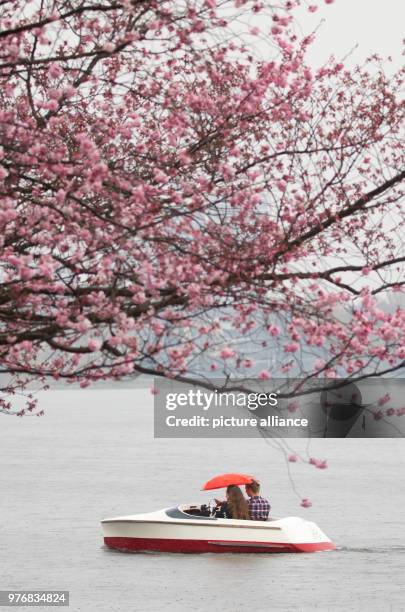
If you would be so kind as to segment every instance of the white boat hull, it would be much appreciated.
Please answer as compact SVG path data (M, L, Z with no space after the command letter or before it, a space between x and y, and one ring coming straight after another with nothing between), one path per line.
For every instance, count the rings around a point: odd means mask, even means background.
M126 551L152 551L185 553L210 552L253 552L257 553L294 552L311 552L334 549L335 545L314 523L297 517L290 517L265 521L253 521L213 518L187 515L184 511L185 507L166 509L151 513L127 516L102 520L105 546Z

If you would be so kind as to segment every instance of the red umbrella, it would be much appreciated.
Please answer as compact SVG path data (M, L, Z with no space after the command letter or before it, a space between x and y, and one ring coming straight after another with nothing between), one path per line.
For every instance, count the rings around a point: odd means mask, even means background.
M237 485L250 484L254 481L258 482L256 478L253 476L245 474L233 473L228 473L226 474L222 474L215 477L205 483L202 490L209 490L222 488L226 487L230 485Z

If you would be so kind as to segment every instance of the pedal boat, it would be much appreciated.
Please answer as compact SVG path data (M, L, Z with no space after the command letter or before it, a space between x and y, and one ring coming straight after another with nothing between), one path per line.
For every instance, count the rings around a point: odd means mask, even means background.
M239 520L202 516L200 506L189 505L164 509L154 512L105 519L101 521L105 545L110 548L131 552L145 552L149 551L183 553L281 553L326 551L335 549L335 545L319 528L315 523L296 517L270 518L266 521Z

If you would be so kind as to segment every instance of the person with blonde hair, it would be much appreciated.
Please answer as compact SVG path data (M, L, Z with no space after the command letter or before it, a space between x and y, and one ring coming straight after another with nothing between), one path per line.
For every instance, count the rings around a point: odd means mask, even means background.
M229 485L226 490L226 501L221 502L216 500L220 507L215 516L218 518L227 518L243 520L249 520L249 510L247 502L240 488L235 485Z
M271 508L269 501L260 496L260 483L254 480L249 484L245 484L245 490L247 495L249 499L247 503L248 504L249 516L250 520L261 521L267 521L268 519Z

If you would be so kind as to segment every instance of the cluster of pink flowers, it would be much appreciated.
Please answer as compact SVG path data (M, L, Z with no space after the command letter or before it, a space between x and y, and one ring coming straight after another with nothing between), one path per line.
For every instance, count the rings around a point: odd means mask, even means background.
M400 417L405 415L405 407L397 408L391 408L393 407L389 408L384 411L380 410L374 411L372 412L374 420L380 420L384 418L384 416L390 417L395 416L396 416Z
M201 357L213 372L235 376L249 372L264 381L277 374L296 375L308 369L307 354L312 354L315 374L326 378L361 373L366 367L378 373L402 367L405 354L405 313L402 307L382 308L378 297L402 292L396 228L377 223L377 215L395 214L401 227L403 186L401 132L401 73L389 77L366 66L352 73L334 60L314 71L305 58L315 36L298 36L293 18L299 1L274 3L242 0L151 3L145 12L142 3L122 2L106 11L100 6L64 12L45 0L40 11L22 8L13 0L3 6L0 119L0 231L2 299L0 306L0 346L4 370L80 379L84 383L145 373L187 378ZM260 32L248 25L246 40L258 34L270 44L266 59L258 59L242 38L231 37L233 20L247 14L260 17ZM274 356L275 365L265 369L256 363L252 344Z
M326 460L322 460L315 458L311 457L309 460L309 464L314 465L316 468L321 469L327 469L328 467L327 461Z

